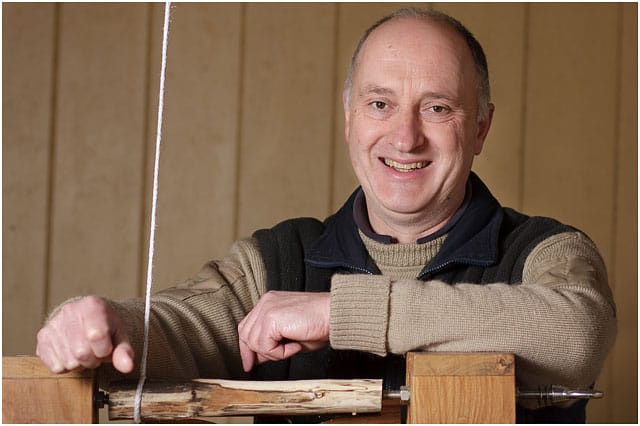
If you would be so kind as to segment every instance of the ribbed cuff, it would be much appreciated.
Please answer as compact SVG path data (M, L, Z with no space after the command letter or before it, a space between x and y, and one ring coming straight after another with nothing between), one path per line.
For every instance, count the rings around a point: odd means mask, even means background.
M365 351L382 356L387 355L387 346L386 342L388 325L389 298L391 283L389 277L364 275L335 275L332 279L331 298L330 331L330 341L332 348L336 349Z

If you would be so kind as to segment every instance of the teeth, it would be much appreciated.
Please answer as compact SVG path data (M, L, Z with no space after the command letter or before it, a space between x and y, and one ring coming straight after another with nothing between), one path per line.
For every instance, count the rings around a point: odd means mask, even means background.
M393 168L401 172L408 172L416 169L420 169L425 167L429 164L426 162L417 162L406 164L399 163L389 159L384 158L384 163L388 166Z

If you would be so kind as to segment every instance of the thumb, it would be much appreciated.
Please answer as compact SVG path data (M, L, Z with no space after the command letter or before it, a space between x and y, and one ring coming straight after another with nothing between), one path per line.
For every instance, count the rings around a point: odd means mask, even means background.
M284 344L283 351L282 359L287 359L300 352L304 349L303 345L301 343L293 341L291 341Z
M114 334L113 339L114 349L112 355L112 364L117 370L123 373L129 373L133 371L134 367L134 352L126 332L120 329Z

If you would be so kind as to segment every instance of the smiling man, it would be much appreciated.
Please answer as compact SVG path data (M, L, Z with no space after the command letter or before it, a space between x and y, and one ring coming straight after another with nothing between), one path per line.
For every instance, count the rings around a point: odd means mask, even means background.
M344 91L345 133L352 164L361 185L339 211L322 222L311 219L292 219L235 243L226 258L208 263L199 274L182 285L153 295L148 377L252 377L267 378L382 377L389 389L404 382L404 354L408 351L495 351L516 353L518 360L517 380L522 387L555 384L586 388L594 383L616 335L615 307L608 284L605 266L594 244L581 231L548 218L530 217L501 206L471 169L474 157L481 153L493 116L486 60L478 41L458 22L442 13L405 8L373 25L365 34L355 52ZM66 302L54 312L38 335L38 354L54 372L106 364L101 370L105 375L135 372L141 347L143 301L115 302L93 296ZM518 421L583 422L585 402L559 407L518 407Z
M390 21L373 32L358 52L344 95L345 113L345 132L353 167L366 197L369 222L377 232L392 235L399 243L411 243L438 230L448 221L461 206L474 155L480 153L491 122L493 107L481 90L481 78L476 71L470 50L461 34L444 24L425 25L423 20L403 18Z

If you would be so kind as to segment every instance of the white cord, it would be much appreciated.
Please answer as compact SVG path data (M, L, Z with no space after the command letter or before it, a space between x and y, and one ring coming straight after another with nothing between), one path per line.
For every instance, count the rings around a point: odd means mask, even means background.
M149 238L149 248L147 269L144 320L144 337L140 368L140 376L136 391L134 403L134 421L141 424L141 411L142 393L146 377L149 333L150 313L150 303L152 283L153 267L153 262L155 246L156 213L158 194L159 166L161 137L163 117L165 76L170 12L171 1L166 1L165 5L163 35L162 46L162 59L158 100L157 131L155 149L155 155L153 185L152 204Z

